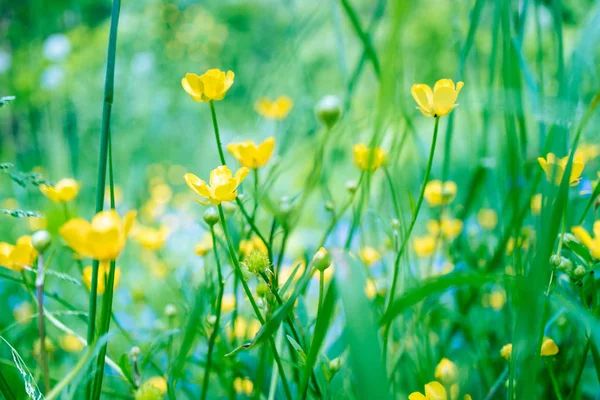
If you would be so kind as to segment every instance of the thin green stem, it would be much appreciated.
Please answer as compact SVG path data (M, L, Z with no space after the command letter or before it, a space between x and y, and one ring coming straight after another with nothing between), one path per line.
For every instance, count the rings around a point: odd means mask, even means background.
M214 102L215 101L211 100L209 102L211 113L214 131L216 141L220 159L221 162L225 167L226 163L223 151L222 146L219 130Z
M45 394L50 391L50 378L48 366L48 356L45 344L45 326L43 302L44 284L44 262L43 255L38 255L38 264L37 275L35 283L37 292L38 318L38 323L40 346L40 360L45 390Z
M551 362L547 359L546 358L546 362L550 378L553 388L557 400L563 400L563 398L560 391L560 387L557 380L556 376L553 370Z
M350 4L349 0L340 0L343 8L350 21L357 36L358 36L362 43L366 53L370 60L373 66L375 73L378 78L381 76L381 69L377 55L369 35L362 27L358 16L352 5Z

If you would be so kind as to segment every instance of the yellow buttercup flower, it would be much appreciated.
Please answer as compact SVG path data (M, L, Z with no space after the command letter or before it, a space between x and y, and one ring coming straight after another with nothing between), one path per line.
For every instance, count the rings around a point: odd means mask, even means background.
M38 254L31 242L31 236L25 235L20 237L14 245L4 242L0 242L0 265L17 272L22 271L25 267L29 267L33 266Z
M110 271L110 262L104 261L99 264L98 274L97 289L97 294L102 295L105 290L105 283L107 278ZM93 266L88 266L83 269L82 281L90 291L93 271ZM120 268L115 266L114 281L114 287L116 287L120 279Z
M154 387L163 395L167 392L167 381L164 377L160 376L155 376L150 378L145 382L145 383Z
M544 337L542 343L540 351L540 355L543 356L549 356L556 355L559 351L559 349L555 342L551 338L547 337Z
M169 229L163 226L157 229L152 228L144 226L135 226L133 230L132 235L133 239L143 247L146 249L151 251L158 250L164 247L165 244L169 235Z
M253 382L248 378L244 378L236 377L234 380L233 384L234 390L235 390L237 394L244 394L248 396L252 395L253 389Z
M278 120L285 119L291 110L293 106L293 102L290 97L285 96L281 96L276 99L272 100L268 98L260 98L255 104L255 109L259 114L265 118L270 119Z
M560 185L569 160L569 155L558 160L554 153L548 153L545 159L541 157L538 157L538 161L546 175L547 181L556 185ZM584 168L584 163L581 157L575 157L573 160L569 182L570 186L576 186L580 182L582 173Z
M596 220L593 226L593 231L594 237L584 228L581 226L577 226L572 228L572 232L576 237L584 246L588 248L593 258L600 259L600 220Z
M116 259L125 246L127 236L134 221L136 213L135 211L128 212L123 219L113 210L98 212L90 222L80 218L75 218L70 220L61 227L59 232L62 237L73 250L81 257L89 257L97 260L106 261Z
M450 79L440 79L435 84L433 90L426 84L416 84L412 86L411 93L418 106L418 108L424 116L431 117L439 117L447 115L459 105L456 102L460 91L464 85L462 81L455 83Z
M258 145L254 142L250 140L238 143L232 143L227 145L227 149L240 163L243 167L252 168L257 168L265 166L271 158L275 143L275 137L269 137Z
M456 196L457 191L457 187L456 183L452 181L448 181L443 183L439 180L432 180L427 183L424 193L424 196L429 205L434 206L446 205L452 203L452 202Z
M530 201L530 205L531 209L533 215L540 215L542 206L542 194L536 194L534 195L533 195Z
M249 320L245 318L240 316L235 319L234 330L229 332L229 336L232 338L234 337L240 340L250 339L254 338L262 326L260 322L256 319Z
M500 353L501 357L508 361L510 358L512 354L512 344L510 343L505 345L504 345L500 351Z
M181 82L184 90L197 102L206 102L216 100L222 100L227 92L233 84L234 80L234 73L231 71L224 72L218 69L210 69L200 76L192 73L187 73Z
M367 267L369 267L381 259L381 254L375 249L372 247L366 246L364 247L358 251L358 254L360 258Z
M463 222L458 219L454 219L446 217L442 217L440 223L436 220L430 220L427 224L427 228L431 235L438 236L440 232L449 240L452 240L458 236L459 236L462 231L463 227Z
M377 294L377 289L375 283L372 279L367 279L365 285L364 291L367 298L371 300L374 299Z
M209 204L218 205L222 202L232 202L238 195L237 189L240 184L245 178L249 172L248 168L242 166L232 177L232 171L226 166L220 166L210 172L210 185L193 174L187 173L184 177L185 181L190 188L199 195L208 201L198 201L202 204L207 205Z
M59 344L62 349L67 352L73 353L77 353L85 348L85 344L81 341L75 335L71 334L66 334L60 337Z
M498 216L495 210L491 209L481 209L478 213L477 218L479 224L483 230L490 231L494 229L497 225L498 221Z
M66 178L58 181L55 186L51 186L44 184L39 186L41 192L53 202L58 203L71 201L76 198L79 192L80 188L80 184L75 180L70 178Z
M456 365L452 361L447 358L442 358L438 364L435 369L434 375L436 379L441 382L445 385L450 385L458 380L458 369Z
M425 389L424 394L418 392L414 392L408 396L408 400L447 400L447 394L445 389L443 385L436 381L432 381L425 385Z
M386 154L381 148L377 147L373 149L368 148L365 144L361 143L353 146L354 159L355 165L359 168L364 171L368 170L372 172L376 170L384 163L386 158Z
M436 238L431 235L420 237L415 237L413 244L416 255L421 258L426 257L433 255L436 247Z
M236 298L233 294L229 293L225 293L223 296L221 304L221 311L224 313L228 313L234 310L236 305Z

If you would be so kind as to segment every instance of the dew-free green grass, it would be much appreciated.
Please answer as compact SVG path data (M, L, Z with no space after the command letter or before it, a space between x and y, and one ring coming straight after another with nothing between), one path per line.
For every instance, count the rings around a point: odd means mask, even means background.
M600 142L598 133L600 4L590 0L466 0L188 1L180 0L26 1L0 1L0 308L0 396L7 399L407 399L411 400L470 399L595 399L600 391L600 304L595 273L600 259Z

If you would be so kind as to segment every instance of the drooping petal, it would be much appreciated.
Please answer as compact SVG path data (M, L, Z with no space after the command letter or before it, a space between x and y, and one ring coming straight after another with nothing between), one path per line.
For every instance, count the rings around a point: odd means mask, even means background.
M202 197L209 198L212 194L210 190L207 186L206 182L199 178L195 175L191 173L184 174L184 179L187 185L195 192Z
M431 116L433 109L433 93L431 89L428 85L424 84L414 84L411 89L411 93L419 108L423 113L424 115Z
M196 74L191 73L187 73L181 82L183 88L194 100L198 102L202 102L203 85L199 78Z
M579 183L580 178L585 166L584 163L580 157L574 157L573 161L570 178L570 184L573 186Z
M265 166L268 162L271 157L275 144L275 138L272 136L265 139L258 147L258 157L259 166Z

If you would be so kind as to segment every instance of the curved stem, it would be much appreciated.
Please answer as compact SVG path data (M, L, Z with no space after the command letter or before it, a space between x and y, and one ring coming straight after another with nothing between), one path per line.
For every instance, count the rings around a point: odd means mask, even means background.
M219 131L217 119L216 112L213 100L210 100L209 102L211 113L214 131L218 149L219 155L222 165L226 165L226 163L222 147L222 145Z

